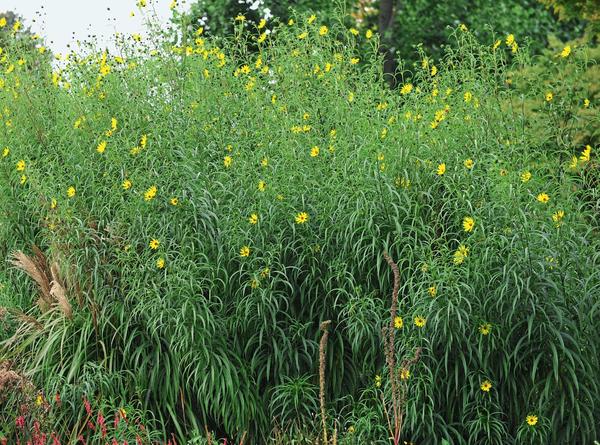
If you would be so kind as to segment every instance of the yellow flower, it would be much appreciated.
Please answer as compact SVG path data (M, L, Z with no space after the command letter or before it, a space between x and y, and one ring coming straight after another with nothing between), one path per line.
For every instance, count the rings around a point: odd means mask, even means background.
M410 187L411 183L410 179L403 177L396 177L395 181L395 185L398 187L406 188L407 189Z
M172 10L176 8L177 4L177 0L172 0L169 6L169 10L170 9Z
M371 39L373 36L373 31L369 29L369 30L366 31L365 35L366 39Z
M511 51L513 54L517 52L518 50L518 44L515 42L514 42L511 47Z
M350 61L351 64L354 65L358 64L360 60L359 58L351 58Z
M267 267L266 267L262 269L260 273L261 278L268 278L270 274L270 269Z
M144 200L147 201L154 199L157 193L157 187L153 185L149 188L148 188L144 194Z
M377 388L381 387L382 383L382 377L380 375L376 375L375 378L375 385Z
M7 19L5 17L1 17L0 20L0 28L4 28L7 24Z
M122 182L122 188L125 190L129 190L132 186L132 182L128 179L127 179Z
M97 146L96 151L101 154L104 153L105 149L106 149L107 143L106 141L101 141L99 145Z
M359 31L358 30L354 28L350 28L349 32L355 36L359 35Z
M261 165L262 167L266 167L268 166L268 162L269 162L267 157L264 157L261 161Z
M224 161L223 162L225 167L228 168L232 165L233 159L231 156L228 155L224 157Z
M551 92L546 92L545 96L545 100L548 102L552 101L553 99L553 93Z
M509 34L506 38L506 40L505 41L507 46L512 46L515 41L515 36L513 34Z
M7 157L10 153L10 149L7 147L5 147L2 152L2 157Z
M577 156L573 156L569 165L569 168L574 169L576 169L578 164L578 160Z
M400 376L401 380L407 380L410 376L410 371L406 368L402 368L400 371Z
M160 244L160 242L158 239L154 239L153 237L149 243L149 247L153 250L157 250Z
M300 40L301 40L305 39L308 35L308 33L306 32L304 32L300 34L296 37Z
M438 71L437 67L434 64L431 69L431 73L430 71L432 77L436 75Z
M138 0L137 5L138 7L142 8L146 7L147 3L147 1L145 0Z
M244 246L240 249L240 253L239 253L241 257L249 257L250 253L250 249L249 246Z
M165 262L164 258L161 257L156 260L156 267L159 269L163 269L165 266Z
M252 213L248 219L249 223L254 225L257 224L259 219L258 214L254 213Z
M538 421L538 417L535 415L531 415L531 414L527 416L526 419L527 424L531 426L535 426L536 425Z
M425 326L426 322L426 318L425 318L421 316L417 316L414 318L414 322L415 326L421 328Z
M468 169L472 169L474 165L474 161L472 159L468 159L463 162L464 166Z
M570 45L566 45L562 50L559 57L566 58L571 54L571 49Z
M141 137L140 142L140 146L141 148L145 148L147 144L147 135L145 134L144 133Z
M463 219L463 223L462 223L464 231L468 232L472 232L474 228L475 224L475 222L473 218L471 217L466 217Z
M43 403L43 396L40 394L38 394L36 398L36 404L37 406L41 406Z
M24 171L26 167L26 164L24 160L19 160L16 165L16 170L20 172Z
M589 108L590 104L590 100L587 98L585 98L584 101L584 108Z
M311 148L310 155L312 157L316 157L318 156L320 152L320 148L317 146L315 146Z
M179 203L179 199L176 197L172 197L169 201L172 206L177 206Z
M67 195L69 198L73 198L76 194L76 190L75 187L71 186L67 189Z
M20 180L20 184L23 185L27 182L27 177L24 173L22 176L21 174Z
M400 92L402 95L406 95L410 93L413 89L413 85L411 83L407 83L402 86Z
M290 18L288 21L288 26L293 26L295 22L294 21L294 20Z
M473 97L472 93L470 91L466 91L463 96L465 102L467 102L467 103L471 101Z
M309 216L307 212L300 212L296 215L295 220L296 224L303 224L307 222L309 218Z
M238 21L242 22L246 20L245 16L241 14L239 14L235 17L235 21Z
M309 23L307 24L312 24L316 19L317 18L314 14L310 16L307 21Z
M445 174L446 170L446 164L444 163L442 163L438 165L437 169L436 174L440 176Z
M328 32L328 27L323 25L323 26L320 27L319 31L319 35L323 36L327 34Z
M526 171L522 173L520 177L522 182L525 183L529 181L531 179L532 175L530 171Z
M257 29L261 29L265 27L267 23L267 20L263 18L264 19L261 19L257 27Z
M465 24L461 24L459 27L460 30L464 32L468 31L468 29L466 25Z
M394 325L396 329L400 329L403 328L403 321L402 317L398 316L397 315L394 319Z
M266 187L266 183L262 180L261 179L258 183L258 190L262 192L265 191Z
M546 203L550 200L549 194L543 193L538 194L538 195L536 199L540 202L545 204Z
M495 51L500 45L501 44L501 40L496 40L496 41L493 46L493 50Z
M431 286L428 288L428 292L431 297L435 297L437 294L437 290L436 286Z
M490 332L492 327L490 323L484 323L480 325L478 329L481 334L484 335L489 335Z
M480 387L482 391L487 392L489 392L492 387L492 383L488 380L486 380L482 382Z
M52 197L50 207L51 209L55 209L57 206L57 201L54 197L53 199Z
M559 210L552 214L552 219L555 223L556 227L558 227L561 225L561 221L564 217L565 216L565 212L563 210Z
M463 263L465 258L467 257L469 252L469 248L463 245L460 245L453 255L453 261L455 265L459 265Z
M584 162L588 162L590 160L591 152L591 147L590 145L586 145L585 149L583 150L579 159Z

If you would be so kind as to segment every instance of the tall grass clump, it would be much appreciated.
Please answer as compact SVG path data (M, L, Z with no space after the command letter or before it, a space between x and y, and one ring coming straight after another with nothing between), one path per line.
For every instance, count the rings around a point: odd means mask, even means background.
M135 407L165 442L174 434L182 441L215 431L216 436L262 444L272 437L280 443L316 443L326 430L341 444L413 442L422 444L589 443L599 435L600 278L596 147L572 143L569 127L585 97L552 95L593 64L582 47L561 55L523 91L510 74L531 64L526 47L512 36L500 36L497 42L477 42L465 26L454 30L454 42L440 61L421 54L418 67L398 71L399 88L391 91L383 80L376 37L356 36L341 25L327 28L313 17L296 17L286 24L255 26L238 16L233 37L217 43L197 32L174 41L160 35L124 37L116 54L89 49L52 66L37 61L40 54L20 49L16 32L0 58L0 176L0 252L5 261L0 273L2 311L0 360L24 378L44 400L60 393L63 408L53 430L64 437L81 428L82 399L110 401L111 413L126 405ZM23 415L25 392L15 391L1 399L0 423L6 436L15 437L14 418ZM329 319L326 355L319 345L321 323ZM397 289L393 290L394 278L383 253L398 265ZM598 114L587 114L589 125L598 125ZM394 428L393 405L403 419ZM357 52L364 44L373 47L367 55ZM569 77L553 75L567 65ZM398 301L390 318L391 294Z

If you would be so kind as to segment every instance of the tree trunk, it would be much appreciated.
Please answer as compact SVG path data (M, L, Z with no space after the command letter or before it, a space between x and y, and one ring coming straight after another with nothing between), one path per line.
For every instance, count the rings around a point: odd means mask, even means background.
M383 67L384 77L388 82L392 88L396 85L395 73L397 66L394 55L390 49L394 21L395 7L396 0L381 0L380 3L378 25L381 40L380 47L380 51L384 58L384 65Z

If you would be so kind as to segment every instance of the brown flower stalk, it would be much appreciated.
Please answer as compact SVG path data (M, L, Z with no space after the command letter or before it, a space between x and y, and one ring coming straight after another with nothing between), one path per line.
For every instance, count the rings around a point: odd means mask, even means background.
M391 317L389 326L383 329L384 349L390 377L392 406L394 425L392 433L395 445L399 442L400 431L401 429L400 418L401 420L400 407L399 386L394 371L396 366L395 359L395 335L394 322L397 314L398 296L400 281L399 270L397 265L385 251L383 255L392 270L394 277L394 282L392 296L392 302L390 310Z
M320 403L322 422L324 445L328 444L327 430L326 425L325 396L325 371L326 349L329 333L328 329L332 320L328 320L321 323L320 328L323 333L320 341L319 356L319 369L320 391Z

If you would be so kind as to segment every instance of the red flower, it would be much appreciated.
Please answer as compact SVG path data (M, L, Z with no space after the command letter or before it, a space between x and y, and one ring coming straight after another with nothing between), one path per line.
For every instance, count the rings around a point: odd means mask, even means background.
M15 423L16 423L16 427L20 429L24 429L25 425L25 419L23 415L17 417Z

